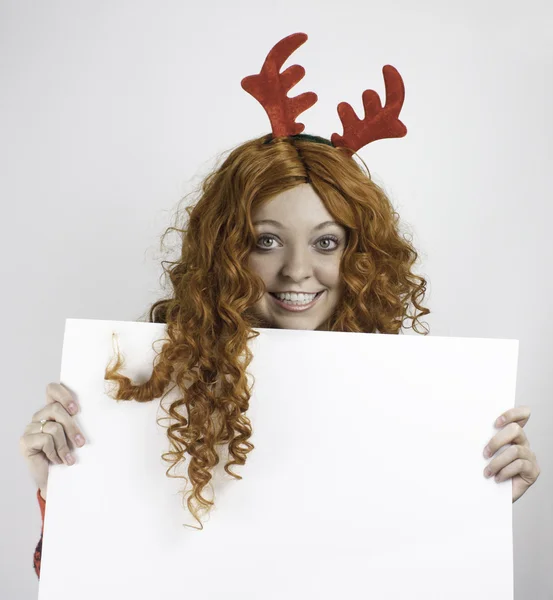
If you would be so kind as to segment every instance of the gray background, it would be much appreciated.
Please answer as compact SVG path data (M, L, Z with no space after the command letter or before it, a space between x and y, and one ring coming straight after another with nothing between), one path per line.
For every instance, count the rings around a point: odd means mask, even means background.
M552 295L550 223L552 219L553 129L553 8L546 0L442 2L427 0L378 3L349 1L213 2L52 1L48 2L0 1L0 223L1 307L4 318L2 418L0 422L0 450L4 468L0 498L0 598L35 599L38 589L31 558L41 529L34 487L17 443L33 413L44 404L46 383L58 380L65 318L137 320L160 294L160 259L175 256L161 251L158 241L179 201L207 174L219 153L270 129L264 110L239 86L242 77L258 72L268 50L284 36L303 30L310 38L286 64L302 63L307 75L291 92L316 91L320 101L297 120L306 124L306 132L328 137L341 129L335 106L345 100L361 113L361 92L369 87L384 96L382 65L393 64L405 79L406 99L401 118L408 128L407 138L378 141L360 151L375 180L385 188L421 254L418 271L428 278L431 335L520 339L517 403L532 406L532 417L525 429L542 470L540 480L514 505L515 595L518 600L553 600L553 560L551 359L553 330L549 316ZM432 473L432 456L423 456L420 469Z

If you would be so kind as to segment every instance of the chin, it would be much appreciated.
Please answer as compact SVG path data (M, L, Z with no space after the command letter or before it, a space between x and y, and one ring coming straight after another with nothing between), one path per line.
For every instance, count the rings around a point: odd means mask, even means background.
M299 318L285 319L278 317L268 320L271 324L270 327L279 329L302 330L316 330L325 325L326 319L317 318L316 320L312 318Z
M278 327L279 329L296 330L308 331L312 331L316 330L316 326L312 326L307 324L302 326L301 324L294 324L294 326L286 327L287 326L282 326Z

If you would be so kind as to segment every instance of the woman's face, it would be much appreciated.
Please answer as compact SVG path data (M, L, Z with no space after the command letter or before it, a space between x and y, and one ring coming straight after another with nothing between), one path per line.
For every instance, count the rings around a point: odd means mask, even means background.
M268 327L284 329L316 330L328 319L339 301L341 294L340 260L346 244L346 230L335 222L310 184L303 184L276 195L253 213L252 218L256 233L256 247L249 256L249 266L265 283L266 291L263 297L253 308L253 312L268 323ZM275 295L288 292L299 292L307 295L280 297Z

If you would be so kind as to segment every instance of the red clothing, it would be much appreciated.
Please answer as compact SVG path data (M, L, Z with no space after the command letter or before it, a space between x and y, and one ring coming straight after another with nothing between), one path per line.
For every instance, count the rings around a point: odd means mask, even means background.
M34 568L37 575L40 580L40 570L41 564L42 546L43 536L44 522L46 501L41 497L40 488L37 492L37 497L39 504L41 512L42 522L41 534L40 539L38 543L34 552Z

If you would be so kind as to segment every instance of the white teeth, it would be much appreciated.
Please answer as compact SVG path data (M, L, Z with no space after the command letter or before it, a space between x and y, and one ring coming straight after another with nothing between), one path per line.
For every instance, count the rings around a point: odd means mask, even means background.
M314 299L317 294L310 294L300 293L302 294L294 293L276 293L275 296L281 300L303 303L309 303Z

